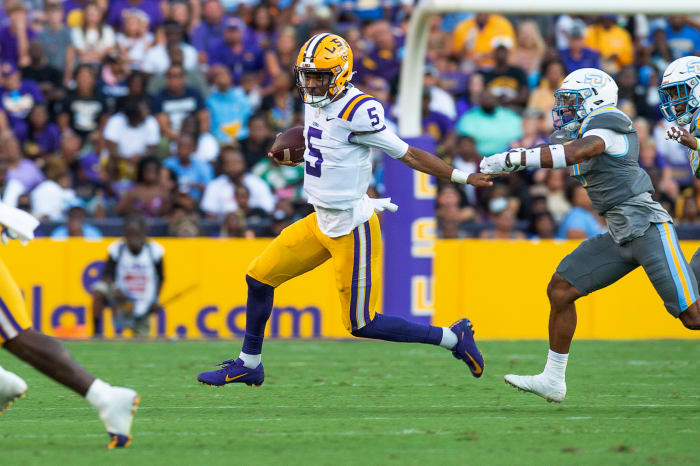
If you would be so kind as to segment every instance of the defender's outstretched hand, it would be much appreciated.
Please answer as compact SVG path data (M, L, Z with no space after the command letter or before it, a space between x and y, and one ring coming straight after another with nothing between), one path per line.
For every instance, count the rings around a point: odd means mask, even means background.
M679 127L673 126L667 130L666 135L666 140L674 140L679 143L693 150L697 150L697 141L688 131L684 129Z

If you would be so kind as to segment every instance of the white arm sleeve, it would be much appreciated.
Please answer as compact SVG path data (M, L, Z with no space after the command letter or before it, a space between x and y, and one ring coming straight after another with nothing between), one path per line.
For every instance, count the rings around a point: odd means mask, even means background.
M349 138L351 142L378 149L386 153L394 159L401 159L406 153L408 151L409 145L398 137L395 133L386 128L385 128L380 131L366 134L355 134L350 136Z
M627 136L621 133L609 129L597 128L585 132L582 137L591 136L599 136L605 143L605 153L614 156L621 156L626 154L629 148L629 142Z

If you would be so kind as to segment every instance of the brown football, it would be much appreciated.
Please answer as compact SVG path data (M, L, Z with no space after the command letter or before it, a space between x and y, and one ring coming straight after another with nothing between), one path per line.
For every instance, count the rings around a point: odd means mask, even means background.
M280 134L276 139L270 151L278 161L298 163L304 161L304 153L306 149L304 135L304 126L298 126L289 129Z

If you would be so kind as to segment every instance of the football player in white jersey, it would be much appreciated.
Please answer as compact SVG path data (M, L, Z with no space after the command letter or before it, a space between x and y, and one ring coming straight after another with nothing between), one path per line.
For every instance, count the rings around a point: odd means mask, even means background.
M372 175L370 150L377 148L414 169L454 182L482 187L492 185L488 176L477 173L470 174L454 169L436 156L408 145L386 127L381 103L350 84L353 71L352 49L341 36L322 32L308 40L300 50L295 69L298 88L306 106L304 134L306 142L304 190L315 212L285 229L250 266L246 277L248 288L245 337L239 357L223 361L220 369L199 374L198 380L203 383L218 386L233 382L259 386L264 379L261 351L266 323L272 312L274 289L288 280L315 268L329 259L333 260L344 325L353 336L391 341L425 343L444 347L465 363L476 378L483 374L483 358L474 341L471 323L467 318L458 320L449 328L415 324L398 317L375 313L375 304L381 287L382 273L380 266L382 243L377 211L397 209L388 199L371 199L366 194Z

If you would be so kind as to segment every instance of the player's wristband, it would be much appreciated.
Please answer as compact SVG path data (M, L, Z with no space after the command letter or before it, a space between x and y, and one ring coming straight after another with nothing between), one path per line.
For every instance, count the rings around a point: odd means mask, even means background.
M470 174L469 174L457 169L454 169L451 176L451 181L456 183L465 184L467 183L468 178Z
M562 168L566 168L567 166L564 146L560 144L555 145L549 145L549 147L552 159L553 167L551 167L555 169Z

